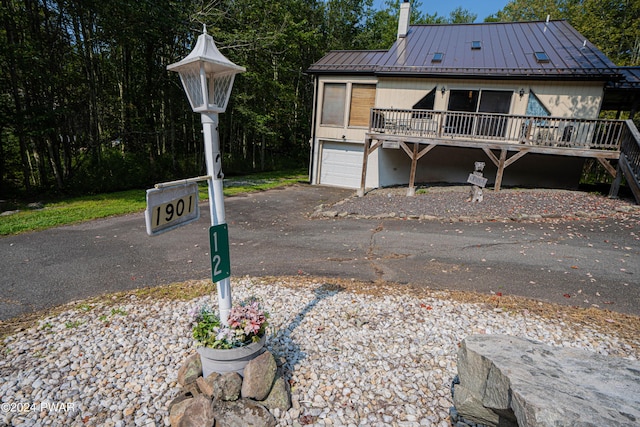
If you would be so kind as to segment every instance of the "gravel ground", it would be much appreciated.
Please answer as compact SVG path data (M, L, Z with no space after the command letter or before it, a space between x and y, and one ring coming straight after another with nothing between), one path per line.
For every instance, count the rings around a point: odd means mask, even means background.
M456 354L460 341L470 334L506 334L538 340L556 346L581 348L591 352L637 360L640 356L640 341L637 336L638 319L606 311L599 319L611 328L576 321L561 308L552 307L547 318L532 309L503 309L498 303L466 302L452 298L454 294L379 284L326 282L309 278L271 279L242 278L232 280L234 301L256 295L271 314L267 347L277 356L292 387L293 408L278 419L279 426L323 425L344 426L448 426L449 388L456 371ZM208 296L186 301L135 297L132 293L115 306L108 297L98 302L70 304L64 311L38 321L35 326L4 338L0 347L0 425L143 426L168 426L167 404L177 393L177 370L184 359L195 351L187 312L212 299ZM535 310L546 305L535 302Z
M433 186L431 187L417 187L415 197L406 197L407 187L388 188L371 190L363 197L350 197L330 206L319 206L315 216L394 217L418 219L467 220L539 220L577 218L596 218L633 213L640 216L640 207L627 199L611 199L600 194L566 190L514 189L504 189L498 192L487 189L483 191L484 201L477 203L468 202L471 186Z

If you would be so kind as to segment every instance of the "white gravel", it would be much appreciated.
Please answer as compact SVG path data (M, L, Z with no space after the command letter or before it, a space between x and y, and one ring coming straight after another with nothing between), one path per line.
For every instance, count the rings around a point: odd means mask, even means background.
M278 418L278 425L389 426L449 426L450 384L456 373L456 353L461 339L471 334L506 334L538 340L553 345L581 348L602 354L637 359L640 355L632 346L612 336L558 320L548 320L526 313L499 312L480 304L467 304L439 298L445 293L419 299L408 292L381 296L349 292L311 280L301 286L265 285L258 279L243 278L231 281L235 301L254 295L258 296L271 314L268 347L284 364L285 375L292 385L293 408ZM187 302L150 300L142 301L133 296L127 304L115 306L103 303L79 304L60 314L46 318L33 327L6 338L0 347L0 425L155 426L169 425L167 405L177 393L177 370L184 359L194 351L188 316L190 309L212 299L205 297Z

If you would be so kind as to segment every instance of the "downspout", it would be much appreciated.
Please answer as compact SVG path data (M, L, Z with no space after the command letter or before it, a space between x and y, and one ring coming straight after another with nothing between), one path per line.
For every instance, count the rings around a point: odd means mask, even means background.
M317 93L318 89L318 80L316 75L313 76L314 82L313 109L312 114L312 120L311 145L310 155L309 170L309 183L313 184L314 165L315 153L316 131L316 125L317 107L318 97Z

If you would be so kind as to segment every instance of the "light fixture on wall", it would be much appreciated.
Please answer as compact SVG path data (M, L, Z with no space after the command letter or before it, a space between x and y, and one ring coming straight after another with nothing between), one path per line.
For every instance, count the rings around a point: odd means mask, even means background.
M521 98L524 96L525 92L525 91L522 87L519 92L520 99Z
M442 96L444 96L446 92L446 90L445 86L442 86L441 88L441 92Z

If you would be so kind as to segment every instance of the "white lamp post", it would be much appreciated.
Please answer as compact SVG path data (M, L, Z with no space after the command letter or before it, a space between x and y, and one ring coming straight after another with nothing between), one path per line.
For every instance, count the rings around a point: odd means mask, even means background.
M223 190L223 178L218 128L218 114L223 113L226 109L236 74L246 71L246 69L231 62L218 50L212 37L208 35L204 25L203 33L199 36L195 47L189 55L180 61L167 66L168 70L178 72L189 101L194 112L201 113L201 119L203 127L206 163L207 167L211 222L212 226L226 223L225 218ZM231 308L230 278L226 278L217 283L220 317L221 322L227 326L229 312Z

